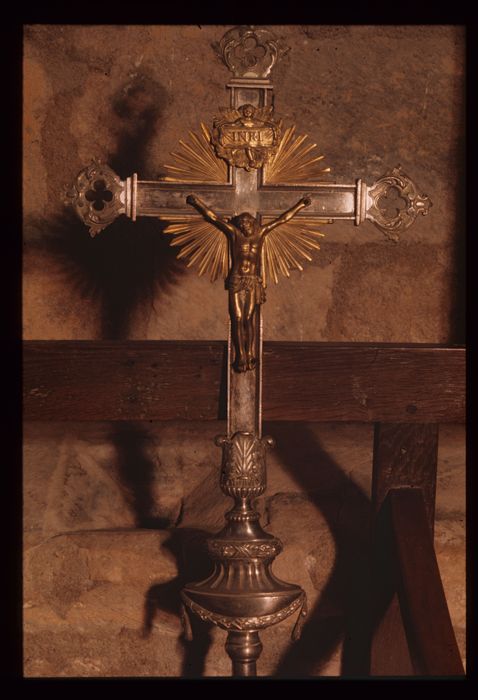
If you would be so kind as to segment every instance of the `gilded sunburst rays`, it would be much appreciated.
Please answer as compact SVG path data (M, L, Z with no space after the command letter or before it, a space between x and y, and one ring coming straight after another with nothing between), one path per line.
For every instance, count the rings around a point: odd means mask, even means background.
M290 270L295 269L302 271L304 260L312 262L311 252L320 249L319 240L325 235L317 230L317 225L323 223L312 217L302 217L290 221L276 228L265 238L262 253L262 268L261 272L264 285L270 280L279 283L279 273L290 278Z
M316 144L308 142L308 136L304 135L299 136L295 135L295 125L286 129L282 137L276 153L264 167L264 182L270 184L289 184L323 180L323 174L330 172L330 168L320 166L320 162L324 159L324 155L316 155ZM200 135L190 131L191 143L181 140L179 149L171 154L175 161L173 165L165 165L168 174L162 180L168 182L226 184L228 180L228 166L222 158L218 158L211 143L211 133L205 124L201 123Z
M193 216L176 217L172 220L168 216L169 224L163 231L174 236L169 245L182 247L177 257L187 259L187 267L197 266L199 276L208 273L212 282L221 277L225 280L229 272L229 259L227 239L223 234L201 218Z
M278 283L280 274L290 278L290 271L294 269L302 271L304 261L312 262L311 252L320 249L319 240L325 235L316 229L319 223L324 223L312 217L301 217L280 226L270 232L264 241L261 262L261 276L265 287L270 280ZM196 267L200 276L207 273L212 281L222 278L226 280L230 269L230 264L227 240L225 236L206 221L192 215L174 218L165 229L165 233L172 234L171 246L182 247L177 257L187 260L187 267Z
M177 152L171 153L175 161L175 165L164 165L169 174L162 178L165 182L226 184L228 179L228 167L224 160L217 158L211 142L211 134L205 124L201 122L201 134L190 132L191 144L181 140L179 141L180 147Z
M172 234L171 246L182 247L177 257L187 260L187 267L196 267L199 275L208 274L211 280L226 279L231 268L227 238L207 221L192 215L160 217L169 221L164 233ZM325 235L316 229L323 222L313 217L302 216L272 230L264 241L261 260L261 275L264 286L270 281L278 282L280 273L288 278L292 269L303 270L303 262L312 260L311 253L320 249L319 240ZM321 167L322 155L316 155L316 144L307 142L308 136L296 136L294 126L284 132L276 154L264 168L264 184L295 184L320 181L331 169ZM162 179L167 182L224 184L228 183L228 167L225 161L217 156L211 143L211 134L205 124L201 122L201 134L190 133L191 143L180 140L180 147L172 155L176 165L165 165L169 174Z
M285 131L275 155L264 169L264 181L268 184L276 184L285 183L290 184L314 181L320 181L325 173L330 172L330 168L323 168L318 165L323 159L324 155L315 155L316 143L306 143L307 135L295 136L295 125Z

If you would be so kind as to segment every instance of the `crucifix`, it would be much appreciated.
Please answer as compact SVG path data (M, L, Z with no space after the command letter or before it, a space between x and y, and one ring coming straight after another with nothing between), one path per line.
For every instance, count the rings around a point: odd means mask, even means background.
M427 215L431 202L398 166L370 186L359 180L344 184L324 180L330 169L322 167L323 157L306 137L296 135L294 126L286 127L275 117L271 71L286 49L270 30L241 25L228 31L217 46L220 56L232 75L228 83L229 105L219 110L211 125L201 124L200 133L190 133L190 141L181 141L165 176L155 181L141 180L134 173L123 182L106 164L95 161L81 171L66 197L94 236L122 214L134 220L141 215L167 220L164 233L171 235L171 245L181 247L178 256L197 268L200 275L208 273L212 281L222 278L228 291L230 320L228 349L227 432L215 440L222 449L220 484L224 493L234 499L234 506L225 514L225 527L208 541L208 550L215 570L206 580L187 584L181 592L185 633L190 634L189 615L195 614L227 631L226 651L231 658L233 676L256 676L256 662L262 650L259 631L298 612L292 638L297 638L306 613L305 592L297 585L277 579L270 567L282 548L281 542L262 528L253 501L266 490L266 450L274 445L272 438L262 436L261 395L262 357L262 311L267 283L298 269L320 248L321 227L337 220L351 220L356 226L369 219L388 237L397 241L398 234L409 227L419 214Z

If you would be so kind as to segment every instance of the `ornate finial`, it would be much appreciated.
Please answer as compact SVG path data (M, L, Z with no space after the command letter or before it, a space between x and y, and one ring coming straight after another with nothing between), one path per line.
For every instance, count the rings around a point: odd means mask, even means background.
M229 30L215 47L225 64L236 78L267 78L278 59L289 50L283 45L269 29L257 29L252 26L241 25Z
M90 233L92 237L101 231L113 221L122 213L126 213L125 200L125 191L126 185L112 169L98 160L94 160L86 167L80 171L74 183L65 193L65 204L73 206L77 214L89 228Z
M414 183L403 171L400 165L398 165L368 188L367 195L367 202L366 219L373 221L384 234L393 240L398 240L398 234L411 226L419 214L427 215L432 203L427 195L419 193ZM392 203L391 212L384 206L384 202L394 190L399 202ZM401 207L393 205L402 203Z

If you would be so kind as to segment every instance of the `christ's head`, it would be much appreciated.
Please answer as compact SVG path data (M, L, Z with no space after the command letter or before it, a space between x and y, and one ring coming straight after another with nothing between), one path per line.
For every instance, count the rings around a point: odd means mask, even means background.
M243 235L247 237L253 235L257 222L256 218L249 213L247 211L236 216L231 219L231 223L239 229Z

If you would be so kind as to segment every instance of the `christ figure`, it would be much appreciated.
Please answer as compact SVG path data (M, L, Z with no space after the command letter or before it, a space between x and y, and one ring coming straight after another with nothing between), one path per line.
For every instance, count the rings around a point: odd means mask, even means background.
M303 198L294 206L266 225L261 225L255 217L246 211L229 219L220 217L195 195L189 195L185 201L191 205L209 222L227 236L231 267L226 283L229 294L229 307L235 356L234 367L239 373L254 369L256 363L255 352L255 315L256 307L265 301L265 290L261 274L261 258L264 239L273 229L289 221L303 208L309 206L312 201L308 198Z

